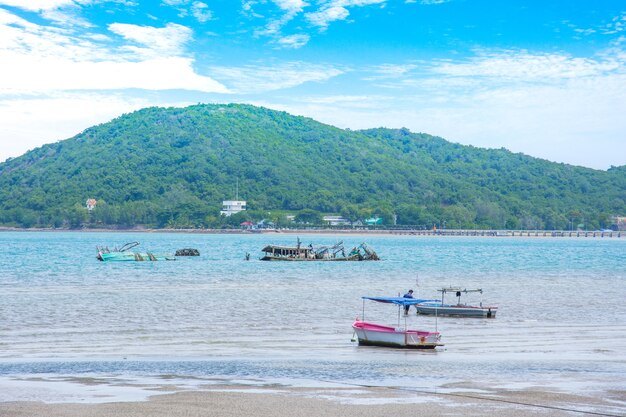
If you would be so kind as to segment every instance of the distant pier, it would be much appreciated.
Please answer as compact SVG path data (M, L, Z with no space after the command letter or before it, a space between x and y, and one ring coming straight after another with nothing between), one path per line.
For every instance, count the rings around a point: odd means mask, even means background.
M489 230L455 229L446 229L442 230L391 230L390 233L398 235L436 236L454 236L497 237L551 237L604 238L619 238L626 237L626 231L568 231L556 230L552 231L548 230Z

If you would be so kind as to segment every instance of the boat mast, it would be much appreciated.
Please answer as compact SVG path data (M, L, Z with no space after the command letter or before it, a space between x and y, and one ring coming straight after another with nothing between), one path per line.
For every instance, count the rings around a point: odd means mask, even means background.
M397 325L398 329L400 327L401 309L402 306L399 303L398 305L398 327Z
M416 272L415 284L416 288L416 297L419 298L419 276Z
M365 321L365 299L362 299L363 304L362 307L362 317L361 321Z

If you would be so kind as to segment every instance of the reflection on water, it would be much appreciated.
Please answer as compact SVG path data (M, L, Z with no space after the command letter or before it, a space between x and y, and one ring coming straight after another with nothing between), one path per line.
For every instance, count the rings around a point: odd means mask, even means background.
M330 263L259 262L260 250L266 243L293 244L297 236L281 234L247 235L221 235L154 233L4 233L0 237L0 374L48 374L119 373L307 379L341 381L374 381L404 386L438 386L479 377L503 382L545 380L567 384L576 381L623 382L626 371L626 262L626 239L450 238L398 236L299 236L303 243L332 244L342 239L348 249L365 241L384 259L379 262ZM420 298L438 298L437 288L449 285L484 289L483 303L499 305L498 317L491 320L408 316L409 327L441 331L446 347L435 353L358 347L352 341L351 323L357 315L371 321L398 325L398 311L389 305L362 304L361 295L392 296L413 288ZM175 262L103 263L96 260L95 245L116 246L137 239L145 250L162 253L188 247L200 249L201 257L181 258ZM468 295L463 301L481 302L481 295ZM252 253L251 261L243 260L246 253Z

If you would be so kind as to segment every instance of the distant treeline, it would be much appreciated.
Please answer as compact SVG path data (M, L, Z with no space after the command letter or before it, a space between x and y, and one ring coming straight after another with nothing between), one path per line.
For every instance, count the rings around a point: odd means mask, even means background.
M402 129L343 130L302 117L258 107L235 105L198 105L185 108L147 108L88 129L73 138L42 147L0 164L0 225L23 227L101 227L210 228L237 226L243 221L269 220L279 226L290 223L287 214L294 214L297 222L320 225L323 214L338 214L351 221L380 216L384 224L467 229L572 229L583 223L587 229L610 228L613 216L626 214L626 166L601 171L541 160L502 149L490 150L450 143L441 138ZM219 215L222 200L234 199L237 185L240 198L247 201L248 211L226 218ZM84 203L91 197L98 202L94 210L87 211Z

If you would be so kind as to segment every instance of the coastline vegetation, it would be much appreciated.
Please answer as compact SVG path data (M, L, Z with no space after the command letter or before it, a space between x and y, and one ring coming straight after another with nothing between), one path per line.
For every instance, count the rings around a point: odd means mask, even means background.
M241 222L267 220L279 226L288 226L292 214L299 223L318 224L324 214L337 214L351 221L380 216L384 225L410 225L420 228L439 227L465 229L522 229L571 230L581 225L590 230L610 227L614 215L626 215L626 165L601 171L538 159L503 149L484 149L452 143L440 138L403 129L344 130L308 119L256 106L234 104L228 105L197 105L184 108L147 108L90 128L72 138L43 146L0 164L0 226L25 227L76 228L85 227L210 228L237 227ZM240 198L247 201L248 211L229 217L219 216L222 200L234 199L236 181ZM95 198L98 205L89 212L85 207L85 200Z

